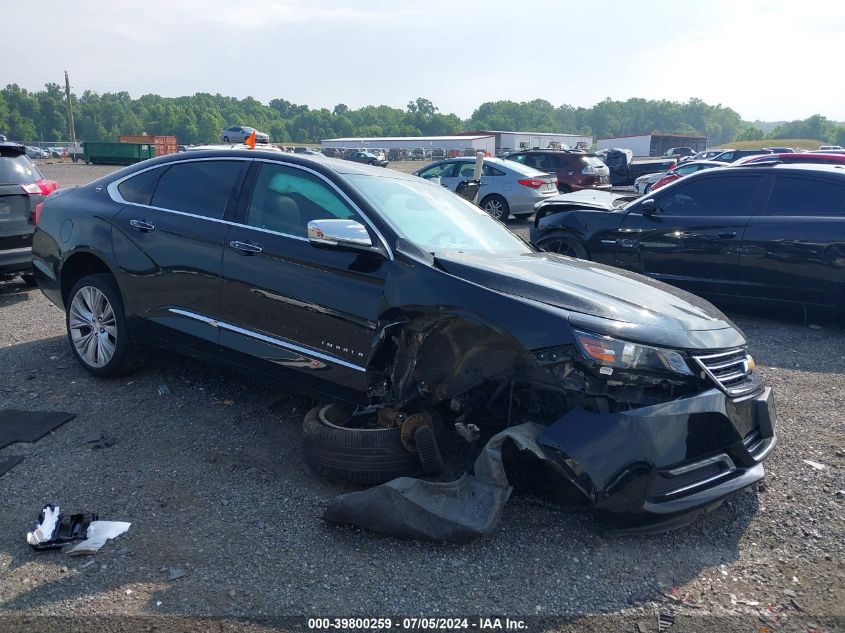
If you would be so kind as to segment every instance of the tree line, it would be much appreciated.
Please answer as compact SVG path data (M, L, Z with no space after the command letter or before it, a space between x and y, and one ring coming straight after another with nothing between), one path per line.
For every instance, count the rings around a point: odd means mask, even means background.
M250 96L244 99L204 93L172 98L149 94L133 99L127 92L105 93L86 91L72 97L77 139L96 141L115 140L121 134L175 135L181 144L216 142L222 129L231 125L250 125L270 134L272 142L314 142L333 137L446 135L478 129L568 132L601 137L645 133L654 131L708 136L711 146L736 140L756 140L766 138L813 138L845 145L845 127L816 114L805 121L785 122L768 134L743 119L732 109L693 98L686 102L632 98L625 101L606 99L589 108L566 105L555 106L542 98L526 102L502 101L482 103L467 120L441 112L429 99L417 98L404 109L383 105L352 109L340 102L332 109L313 109L278 98L265 105ZM28 91L13 83L0 90L0 132L12 139L28 142L55 142L69 140L64 90L56 83L47 83L44 90Z

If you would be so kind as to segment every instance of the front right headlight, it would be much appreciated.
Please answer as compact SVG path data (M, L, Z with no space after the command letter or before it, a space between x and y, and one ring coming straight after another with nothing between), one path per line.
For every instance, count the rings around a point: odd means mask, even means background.
M585 359L599 366L599 373L605 375L613 375L615 368L631 372L669 373L678 376L692 376L693 372L688 365L683 355L674 350L643 345L602 335L576 330L574 332L577 347Z

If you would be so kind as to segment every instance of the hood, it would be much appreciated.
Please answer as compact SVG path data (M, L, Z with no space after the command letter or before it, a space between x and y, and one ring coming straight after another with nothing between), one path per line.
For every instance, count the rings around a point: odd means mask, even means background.
M639 195L614 193L605 190L585 189L576 192L556 195L545 199L535 205L536 210L547 206L581 208L614 211L622 208L624 204L640 196Z
M745 345L745 340L741 332L712 304L694 295L641 275L605 265L549 253L531 253L501 256L471 255L452 252L436 256L437 262L449 273L493 290L566 310L573 325L600 333L623 337L633 341L684 349L716 349Z

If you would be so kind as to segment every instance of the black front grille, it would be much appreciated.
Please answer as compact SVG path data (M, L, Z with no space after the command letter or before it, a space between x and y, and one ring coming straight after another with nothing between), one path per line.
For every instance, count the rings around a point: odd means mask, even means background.
M745 349L741 348L724 352L694 356L695 360L708 376L724 391L730 394L742 392L754 387L754 383L748 361L748 357Z

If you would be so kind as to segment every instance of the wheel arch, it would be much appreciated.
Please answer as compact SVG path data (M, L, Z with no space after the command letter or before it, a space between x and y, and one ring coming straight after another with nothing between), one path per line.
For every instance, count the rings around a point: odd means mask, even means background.
M122 294L119 281L115 272L101 253L90 249L78 249L66 257L59 271L59 286L63 305L67 305L68 296L75 283L84 276L91 274L109 274L114 278L119 290Z
M542 250L541 245L543 242L554 239L569 239L578 241L584 248L588 257L591 258L592 254L587 240L583 234L572 228L565 227L561 227L543 233L537 240L536 246Z

